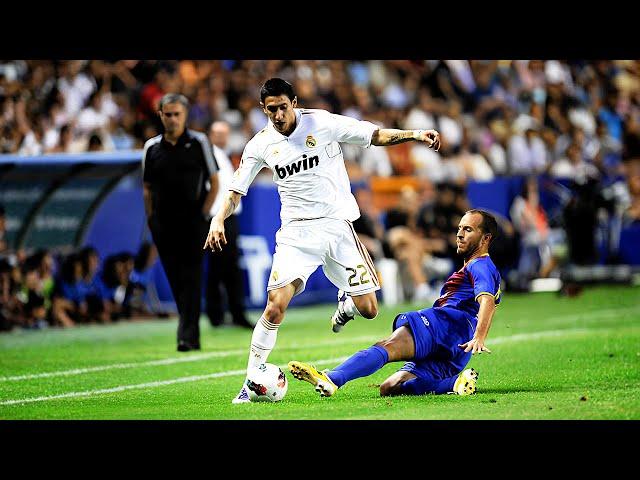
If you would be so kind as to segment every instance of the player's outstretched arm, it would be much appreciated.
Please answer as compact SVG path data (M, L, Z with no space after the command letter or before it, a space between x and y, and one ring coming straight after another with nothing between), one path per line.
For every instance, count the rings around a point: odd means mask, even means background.
M465 352L472 351L472 354L485 352L490 353L492 352L485 346L485 340L488 334L496 307L494 296L486 294L478 297L478 301L480 305L476 330L472 339L464 344L459 344L458 346L464 349Z
M430 148L434 148L437 152L439 150L441 143L440 134L435 130L409 130L387 129L378 129L373 134L371 144L381 146L393 145L409 141L417 141L426 143Z
M214 251L222 251L222 245L227 243L225 235L224 221L234 212L238 205L241 197L240 193L233 191L229 191L225 197L222 207L218 212L211 220L209 231L203 249L210 248Z

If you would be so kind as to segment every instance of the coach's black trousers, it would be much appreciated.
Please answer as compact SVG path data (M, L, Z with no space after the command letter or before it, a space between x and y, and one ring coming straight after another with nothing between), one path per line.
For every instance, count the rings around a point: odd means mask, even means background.
M216 326L222 324L224 315L224 303L221 293L221 288L223 285L226 292L228 309L232 316L233 322L237 324L246 323L244 301L244 287L242 273L239 264L240 251L238 244L238 238L239 232L238 221L235 215L232 215L225 220L225 237L228 243L222 247L222 251L214 252L208 250L208 265L206 295L206 311L212 325Z
M184 219L176 220L160 220L153 217L149 220L149 227L172 291L179 315L179 321L177 335L177 340L198 345L200 337L199 322L201 310L203 247L209 227L209 223L200 218L188 220Z

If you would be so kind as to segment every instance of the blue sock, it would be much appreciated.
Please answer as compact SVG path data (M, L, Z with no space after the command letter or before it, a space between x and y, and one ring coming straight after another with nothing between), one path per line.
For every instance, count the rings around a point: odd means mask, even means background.
M340 387L349 381L358 378L370 375L383 367L388 361L388 354L384 348L380 346L374 345L365 350L360 351L350 357L344 362L334 369L326 373L336 386Z

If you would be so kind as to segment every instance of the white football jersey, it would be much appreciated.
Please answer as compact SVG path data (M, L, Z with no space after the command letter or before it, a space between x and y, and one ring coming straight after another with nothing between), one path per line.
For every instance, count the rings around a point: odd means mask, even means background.
M274 181L277 185L281 201L281 220L283 225L295 219L332 218L353 221L360 216L359 208L351 191L340 143L347 143L369 148L373 133L380 127L371 123L317 109L295 109L296 127L288 137L281 134L275 129L271 121L247 143L239 166L228 189L245 195L258 172L265 166L272 170Z

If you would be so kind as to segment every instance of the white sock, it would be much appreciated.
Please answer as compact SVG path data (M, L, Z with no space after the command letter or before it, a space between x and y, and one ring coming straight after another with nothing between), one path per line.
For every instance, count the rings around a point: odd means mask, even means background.
M268 357L275 345L276 341L279 324L272 323L262 316L255 326L253 331L249 356L247 370L251 368L267 362Z
M351 296L347 296L347 298L344 302L343 305L343 309L346 314L351 317L358 316L362 317L361 313L358 310Z

